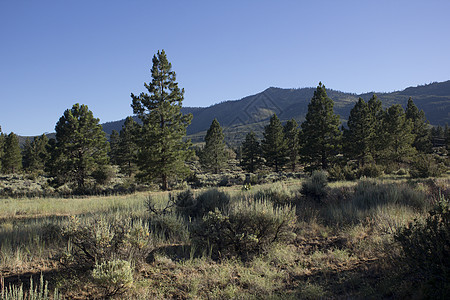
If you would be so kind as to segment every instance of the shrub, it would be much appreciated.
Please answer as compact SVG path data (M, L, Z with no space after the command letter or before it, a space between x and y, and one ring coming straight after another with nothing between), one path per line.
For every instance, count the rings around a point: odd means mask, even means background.
M445 171L445 167L443 164L437 163L435 159L430 155L423 154L418 156L413 162L411 166L410 174L412 178L419 178L436 177L441 175Z
M415 221L400 229L394 237L400 244L402 248L405 262L419 277L420 281L426 280L425 293L429 298L446 298L450 293L450 210L449 203L446 199L441 199L437 206L430 211L425 221Z
M328 176L330 181L341 181L345 180L345 175L343 171L341 166L339 164L335 164L329 168L328 171Z
M174 242L177 241L184 241L188 240L189 232L184 219L174 213L169 213L167 214L152 214L149 219L150 227L154 235L161 240Z
M295 210L289 206L274 208L270 202L264 201L253 201L250 203L243 201L233 204L227 213L223 213L217 209L207 214L193 227L191 236L193 242L196 247L206 249L210 249L213 256L219 258L237 256L243 259L247 259L258 253L265 251L272 243L287 241L295 236L293 229L296 221Z
M218 209L221 211L225 210L229 204L230 200L230 196L226 193L215 189L209 189L199 195L194 200L193 195L186 192L180 194L176 201L176 211L186 218L201 218L209 212Z
M148 229L142 221L127 219L122 220L116 219L108 220L105 218L99 218L89 221L82 222L76 217L72 217L69 223L63 230L63 236L74 246L64 259L68 267L73 266L91 268L95 265L114 258L133 259L136 264L143 260L150 250L152 243Z
M301 192L305 196L313 198L314 200L319 201L324 198L327 194L327 182L328 184L327 173L324 171L314 171L311 176L304 181L302 185Z
M376 178L381 176L383 172L382 168L381 167L374 164L366 164L358 170L358 177L364 177L362 176L369 178Z
M279 182L272 184L269 188L259 191L255 194L254 198L260 200L268 200L272 202L276 206L280 206L289 205L293 203L295 199L295 195L284 185Z
M94 282L103 289L103 298L108 298L113 296L122 294L132 285L133 281L133 272L130 264L128 261L117 259L112 260L104 262L96 265L92 272L93 283Z

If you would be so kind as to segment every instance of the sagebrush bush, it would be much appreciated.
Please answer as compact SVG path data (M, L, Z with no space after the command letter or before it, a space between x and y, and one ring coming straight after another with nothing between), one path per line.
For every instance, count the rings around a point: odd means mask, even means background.
M68 266L84 267L91 268L95 265L115 258L128 259L132 259L134 263L138 263L144 260L152 246L152 242L148 227L142 220L120 219L107 219L103 217L88 221L83 222L76 217L72 217L69 223L63 230L63 235L73 246L70 253L67 253L63 259Z
M420 178L437 177L443 174L445 170L445 165L436 162L432 155L422 154L417 156L411 164L410 175L413 178Z
M317 201L319 201L327 196L327 192L328 176L325 171L314 171L310 177L305 180L302 184L301 193L306 196L312 198Z
M92 274L93 282L103 289L103 298L108 298L113 296L122 294L132 285L133 281L133 271L131 267L130 262L123 260L117 259L109 261L105 261L100 264L95 265Z
M373 164L366 164L358 170L358 178L363 177L372 178L376 178L381 176L383 172L382 166L381 168L380 166Z
M161 240L173 242L178 241L184 241L188 240L189 234L185 219L181 217L177 214L172 212L173 213L161 214L152 214L149 219L150 228L154 236Z
M295 202L296 195L290 191L288 187L279 182L273 184L268 188L258 191L254 196L255 199L260 200L267 200L271 202L276 206L281 206L293 204L294 200Z
M231 257L236 256L246 260L253 255L265 251L267 247L274 243L287 241L294 237L294 227L296 222L295 209L289 206L274 208L273 204L267 201L241 201L233 204L226 213L216 210L205 215L193 228L191 233L193 244L199 249L209 250L213 256L217 258Z
M176 201L187 206L177 206L177 212L186 218L201 218L209 212L218 209L222 211L226 209L230 202L230 197L227 193L220 191L216 189L210 189L201 193L194 199L188 194L180 194L182 199Z
M429 211L427 218L423 221L415 221L400 229L394 237L400 244L403 250L404 260L409 267L414 271L420 282L425 281L425 293L427 297L444 299L450 295L450 209L448 200L442 198L436 207Z

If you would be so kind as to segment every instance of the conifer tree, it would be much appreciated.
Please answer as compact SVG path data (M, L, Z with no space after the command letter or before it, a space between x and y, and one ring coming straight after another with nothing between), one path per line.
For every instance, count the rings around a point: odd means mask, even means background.
M169 186L169 180L178 176L185 176L190 172L185 162L192 154L189 148L191 142L182 140L186 134L186 128L190 123L192 118L192 114L184 115L181 112L184 90L179 88L176 79L176 75L167 59L165 52L161 50L153 58L153 65L151 70L152 80L149 84L143 83L149 93L142 93L138 96L131 94L133 111L141 119L143 124L140 130L138 142L139 151L138 154L138 166L140 170L138 177L142 180L154 180L159 178L161 182L163 190L168 190Z
M248 172L253 173L261 167L262 161L262 152L260 144L254 132L252 131L246 135L245 140L242 144L242 150L241 165L244 170Z
M327 169L330 163L341 150L341 138L342 134L339 128L340 124L339 116L333 113L333 101L327 95L324 85L320 82L308 106L308 111L305 120L301 125L301 133L300 138L301 144L300 151L301 159L306 163L310 164L307 169L313 170L316 169Z
M201 165L207 170L213 171L216 175L226 164L228 159L225 150L224 135L221 127L217 119L214 119L211 125L206 134L205 139L205 146L201 153L200 160Z
M21 170L22 166L22 159L21 150L19 144L19 137L12 132L5 137L4 148L4 152L2 162L2 169L4 173L15 173Z
M417 151L425 153L431 152L432 146L430 136L430 132L428 128L428 122L425 117L424 111L417 108L413 101L411 97L408 100L406 111L406 118L411 121L412 125L412 133L414 136L414 140L413 145Z
M383 155L385 163L394 162L398 164L402 162L407 162L416 152L415 148L412 145L414 141L414 136L412 133L412 124L410 120L406 118L406 114L400 104L395 104L388 108L385 114L383 125L384 129L385 129L383 139L385 147L383 151Z
M5 137L5 136L2 131L0 125L0 172L2 169L2 161L4 153Z
M26 140L23 151L23 167L26 171L33 172L37 171L39 172L43 172L46 161L49 159L49 154L47 151L48 142L48 138L44 133L40 136L34 138L32 142L28 139Z
M281 171L288 161L288 155L289 155L286 141L284 137L283 127L279 119L275 113L271 118L269 124L265 127L264 134L264 138L261 143L262 152L265 160L265 164L270 167L274 168L275 172Z
M138 149L136 143L136 133L138 129L138 124L134 121L132 117L127 117L123 126L120 132L118 144L117 157L117 163L119 166L121 173L125 174L130 177L134 174L137 170L136 162Z
M285 124L284 128L283 128L288 150L289 163L292 171L295 171L296 165L298 161L299 157L299 135L300 131L298 127L298 123L294 120L296 119L291 119Z
M107 153L109 146L106 139L106 136L99 123L99 119L94 118L93 114L86 105L81 105L77 103L71 109L67 109L57 123L55 128L56 136L55 152L52 160L55 167L51 169L54 173L53 176L57 176L64 181L68 181L72 180L76 182L78 189L83 190L85 187L85 180L90 177L92 173L108 163Z
M119 132L116 130L112 130L112 131L109 138L110 150L108 154L110 161L111 164L116 165L118 164L118 157L120 149L119 146L119 138L120 140Z
M350 112L349 118L347 123L348 129L344 128L343 137L343 152L345 157L350 160L354 159L358 160L359 165L362 166L367 162L373 161L372 151L374 150L372 141L373 141L376 134L376 120L370 111L369 105L360 97L358 101Z

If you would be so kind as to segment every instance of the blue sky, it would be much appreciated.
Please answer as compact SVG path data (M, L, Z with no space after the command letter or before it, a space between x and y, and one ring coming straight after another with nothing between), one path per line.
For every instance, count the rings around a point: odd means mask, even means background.
M101 123L122 119L132 114L130 93L138 94L144 90L143 82L150 82L151 58L159 50L164 48L176 74L179 85L185 89L184 106L206 106L226 100L233 100L257 93L271 86L286 88L315 87L320 80L329 88L355 93L392 91L436 81L450 80L450 1L382 1L244 1L114 1L62 1L0 0L0 122L3 132L14 132L21 135L36 135L54 131L54 126L65 110L77 103L87 104Z

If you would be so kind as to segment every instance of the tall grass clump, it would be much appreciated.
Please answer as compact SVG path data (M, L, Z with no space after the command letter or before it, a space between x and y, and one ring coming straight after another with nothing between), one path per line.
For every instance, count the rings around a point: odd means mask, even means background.
M193 228L191 234L193 244L199 249L209 249L211 254L217 258L236 257L247 259L255 254L263 252L273 243L284 242L294 237L294 227L296 222L295 209L289 206L275 208L272 203L265 201L239 201L232 204L226 212L222 212L217 209L204 216Z
M276 206L290 205L294 203L296 199L296 194L291 191L288 187L280 182L276 182L269 187L261 190L255 193L254 198L258 200L267 200L271 202Z
M6 287L4 285L3 278L0 278L0 282L1 288L0 295L2 300L51 300L49 299L57 300L62 299L57 288L54 291L52 297L50 297L48 289L48 284L43 278L41 273L39 285L34 286L32 276L30 279L30 287L28 291L24 291L23 284L19 286L10 285Z

